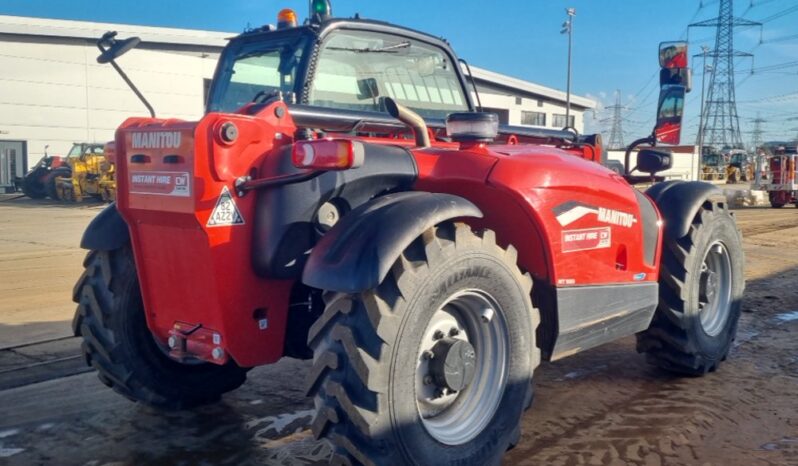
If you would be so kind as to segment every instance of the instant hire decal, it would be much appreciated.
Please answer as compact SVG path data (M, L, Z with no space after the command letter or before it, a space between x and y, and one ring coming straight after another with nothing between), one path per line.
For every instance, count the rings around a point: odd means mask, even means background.
M599 227L587 229L566 231L562 231L562 252L570 252L609 248L611 245L611 227Z
M130 193L184 197L190 197L191 193L191 178L189 173L185 172L166 172L154 171L152 172L132 172L130 175Z
M209 227L241 225L245 224L243 217L237 207L229 189L225 186L222 190L215 206L208 220L207 225Z

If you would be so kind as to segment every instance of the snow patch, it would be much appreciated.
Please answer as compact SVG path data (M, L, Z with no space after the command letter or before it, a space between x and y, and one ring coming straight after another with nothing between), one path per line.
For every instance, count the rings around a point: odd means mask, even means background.
M0 458L1 458L9 457L15 455L24 451L24 449L20 448L6 448L0 447Z
M6 438L15 435L19 433L19 429L10 429L8 430L0 431L0 438Z
M276 436L290 432L284 432L288 426L295 425L290 434L309 425L316 410L303 410L292 413L286 413L255 419L246 423L245 428L250 429L259 428L255 436L260 437L270 433L270 436Z
M783 313L776 316L775 319L780 322L778 323L783 323L798 320L798 311L790 311L792 312Z

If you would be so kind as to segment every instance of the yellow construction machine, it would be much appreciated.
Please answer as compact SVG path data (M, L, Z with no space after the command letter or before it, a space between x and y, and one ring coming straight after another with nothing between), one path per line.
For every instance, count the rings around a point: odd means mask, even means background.
M90 143L75 143L66 158L66 164L50 173L51 178L46 185L51 198L66 201L81 202L87 197L93 197L108 202L115 200L116 194L116 185L113 143L102 144Z

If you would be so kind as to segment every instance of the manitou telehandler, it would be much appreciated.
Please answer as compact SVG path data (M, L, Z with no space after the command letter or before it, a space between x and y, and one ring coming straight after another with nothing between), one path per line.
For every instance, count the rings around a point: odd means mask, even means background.
M72 327L83 339L84 356L105 384L132 400L167 409L187 408L212 401L243 384L248 369L285 357L312 358L306 387L317 408L312 432L332 443L335 463L392 465L497 464L506 450L519 441L521 413L531 405L533 372L540 360L554 360L636 333L639 348L654 365L695 376L714 371L727 355L736 330L744 285L741 237L723 196L711 185L698 182L664 182L640 193L629 182L660 180L655 173L670 166L670 153L649 147L638 151L636 169L645 176L618 174L600 165L601 140L572 131L501 126L495 114L483 113L468 68L442 39L380 21L331 17L329 1L312 0L309 20L300 26L293 11L282 10L276 27L263 26L232 39L220 57L204 118L196 122L151 117L127 119L116 133L118 199L92 221L81 242L89 252L73 298L79 304ZM677 141L685 92L684 69L664 67L659 125L647 144ZM139 40L117 40L112 32L99 40L100 62L112 62Z

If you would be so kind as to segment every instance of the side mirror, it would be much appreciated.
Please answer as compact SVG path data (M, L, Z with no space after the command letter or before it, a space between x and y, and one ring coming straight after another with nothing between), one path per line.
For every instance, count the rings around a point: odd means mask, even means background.
M677 42L662 42L659 47L659 63L661 68L672 69L686 68L688 64L688 42L679 41Z
M676 85L685 87L685 92L688 93L692 90L692 69L688 68L662 68L660 72L660 87Z
M358 92L359 92L358 97L359 100L372 99L377 99L380 95L378 84L376 78L365 78L357 80Z
M97 62L101 64L109 63L137 46L142 40L138 37L133 37L122 40L114 39L117 33L114 31L109 31L101 37L101 39L97 42L98 48L103 52L97 57Z
M637 155L637 170L641 172L648 173L653 176L655 173L670 169L672 166L672 153L653 149L641 149Z
M657 120L654 132L657 142L674 145L679 144L682 122L685 94L686 90L684 86L665 86L661 89L657 114Z

